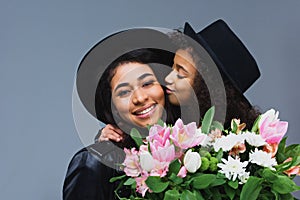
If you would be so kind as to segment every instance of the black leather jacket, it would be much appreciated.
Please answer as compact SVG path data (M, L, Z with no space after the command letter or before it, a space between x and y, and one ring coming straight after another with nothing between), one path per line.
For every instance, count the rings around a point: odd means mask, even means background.
M119 183L115 182L111 183L109 182L110 178L122 175L125 173L121 171L118 164L122 163L125 158L125 154L122 147L121 149L113 143L109 141L104 142L96 143L89 146L79 151L75 154L70 162L64 182L63 189L63 200L111 200L116 199L114 191ZM117 193L121 196L128 196L129 191L125 189L122 189Z

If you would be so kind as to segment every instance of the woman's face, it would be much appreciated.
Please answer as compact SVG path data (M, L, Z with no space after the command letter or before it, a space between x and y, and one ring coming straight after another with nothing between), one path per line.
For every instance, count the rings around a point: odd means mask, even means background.
M134 62L129 62L131 63L126 63L119 66L115 69L115 74L111 80L112 96L112 101L119 116L127 123L142 127L146 127L148 125L152 125L158 121L162 116L164 108L165 102L164 96L164 92L155 75L152 70L147 64L143 64Z
M168 97L170 102L175 105L188 105L190 101L191 97L193 93L193 86L195 75L197 71L195 67L195 63L188 50L181 50L181 49L176 52L174 59L174 63L172 69L174 70L167 75L165 79L166 83Z

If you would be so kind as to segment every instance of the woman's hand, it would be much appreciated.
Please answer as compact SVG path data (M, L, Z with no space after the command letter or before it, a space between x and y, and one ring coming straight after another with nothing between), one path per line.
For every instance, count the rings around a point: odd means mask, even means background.
M110 140L114 141L119 142L123 140L123 134L124 134L122 130L113 125L109 124L108 124L102 129L100 137L98 139L99 143L101 141L106 141Z

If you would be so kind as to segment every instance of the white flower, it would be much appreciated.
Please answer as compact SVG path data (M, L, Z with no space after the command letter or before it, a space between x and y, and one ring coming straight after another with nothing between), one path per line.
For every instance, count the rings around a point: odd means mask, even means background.
M239 174L239 176L238 177L240 181L239 184L243 184L246 183L249 178L250 174L250 172L246 172Z
M149 152L145 151L144 151L140 153L140 162L142 169L148 172L149 172L153 169L155 164L154 161L153 157L152 156Z
M185 168L186 168L188 172L193 173L194 173L200 168L201 164L201 159L200 154L196 152L192 152L192 151L190 148L186 153L184 157L184 160L183 160Z
M252 163L254 163L261 166L271 168L269 169L273 169L275 168L271 167L277 165L276 159L274 158L272 158L272 154L270 153L265 152L256 148L255 151L250 153L249 156L249 161Z
M222 148L223 151L230 151L235 145L239 144L244 143L244 139L245 140L242 134L238 134L230 133L230 134L226 136L222 136L221 138L217 138L214 144L214 148L216 152L220 150Z
M264 145L266 144L265 140L261 137L261 135L256 134L252 132L246 132L242 134L244 135L244 137L248 144L255 147L259 147Z
M238 158L234 159L230 156L229 155L228 160L224 159L224 158L222 159L223 163L219 163L216 165L222 169L219 172L224 174L229 180L231 180L235 181L237 177L239 177L246 178L245 173L246 175L245 167L247 166L248 162L249 161L240 162L240 159Z

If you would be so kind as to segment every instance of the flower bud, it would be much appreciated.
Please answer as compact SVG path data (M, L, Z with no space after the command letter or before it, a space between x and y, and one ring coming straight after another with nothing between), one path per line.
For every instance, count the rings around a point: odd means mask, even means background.
M201 159L200 154L196 152L192 152L191 148L190 150L187 151L184 157L184 165L188 172L193 173L194 173L200 168L201 164Z
M143 151L140 155L140 162L142 169L148 172L150 172L154 167L154 160L151 154L150 153L145 151L144 153Z
M206 171L209 167L209 163L210 165L209 159L206 157L201 157L201 164L200 171Z

